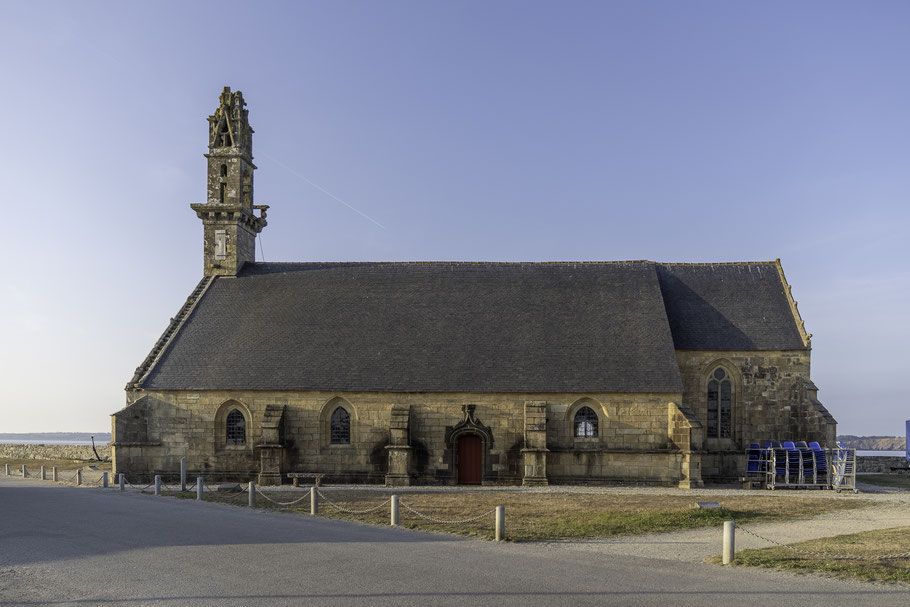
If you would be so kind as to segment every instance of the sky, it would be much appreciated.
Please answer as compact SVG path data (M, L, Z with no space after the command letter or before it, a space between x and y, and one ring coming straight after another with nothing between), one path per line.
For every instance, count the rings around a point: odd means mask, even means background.
M244 91L254 133L255 203L271 205L259 255L267 261L428 260L634 260L700 262L780 259L812 339L812 378L843 434L901 435L909 412L904 381L910 367L910 243L910 150L910 4L903 2L553 1L220 2L4 2L0 28L0 171L6 214L6 264L0 289L0 432L108 431L111 414L125 406L124 386L202 275L202 226L188 204L204 201L208 122L223 85Z

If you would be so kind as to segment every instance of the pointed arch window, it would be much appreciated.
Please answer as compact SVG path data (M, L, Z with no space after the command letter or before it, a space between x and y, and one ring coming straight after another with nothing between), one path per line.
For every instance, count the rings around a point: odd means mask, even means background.
M733 394L731 376L722 368L718 367L712 372L707 385L707 438L732 438L732 410Z
M574 437L598 437L598 418L596 412L588 406L583 406L575 413L574 420Z
M242 413L237 409L233 409L228 414L226 420L226 445L246 445L246 430L245 432L246 421Z
M332 413L330 421L330 440L331 444L350 444L350 415L344 407L339 406Z

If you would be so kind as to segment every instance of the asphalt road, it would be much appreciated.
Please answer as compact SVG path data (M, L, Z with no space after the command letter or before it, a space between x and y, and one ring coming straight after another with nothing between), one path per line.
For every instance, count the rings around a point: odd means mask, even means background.
M68 487L40 481L0 477L0 606L65 605L184 606L399 605L701 605L709 603L737 605L908 605L910 593L905 587L853 583L776 572L593 554L533 544L497 543L209 503L110 490Z

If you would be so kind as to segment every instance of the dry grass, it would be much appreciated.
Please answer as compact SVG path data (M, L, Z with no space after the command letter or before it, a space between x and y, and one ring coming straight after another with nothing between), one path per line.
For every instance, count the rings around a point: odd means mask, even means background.
M803 554L779 547L743 550L736 553L734 564L740 566L752 566L782 569L800 572L826 573L838 577L869 581L910 583L910 558L872 560L838 559ZM901 527L830 537L799 543L794 546L811 551L842 555L868 556L873 555L902 554L910 552L910 527ZM709 560L720 563L719 556Z
M400 523L404 527L491 539L493 534L493 514L476 521L460 524L440 524L420 518L407 510L404 505L435 518L445 520L464 520L492 510L498 505L505 506L507 537L515 541L597 538L625 534L639 534L720 525L723 521L733 519L744 522L787 519L812 516L826 511L851 509L867 505L866 501L854 499L847 500L766 496L699 496L697 501L717 501L721 509L700 509L695 507L696 498L690 496L617 494L530 493L503 491L472 491L409 492L403 489L400 494ZM323 493L332 501L348 509L361 510L389 501L389 493L384 491L354 490L323 488ZM372 513L352 515L339 511L321 499L319 515L382 525L389 525L389 506ZM309 514L309 498L289 507L274 506L261 496L257 496L257 506ZM245 504L247 499L221 493L207 493L206 500ZM304 496L302 492L271 492L267 495L277 501L288 502Z

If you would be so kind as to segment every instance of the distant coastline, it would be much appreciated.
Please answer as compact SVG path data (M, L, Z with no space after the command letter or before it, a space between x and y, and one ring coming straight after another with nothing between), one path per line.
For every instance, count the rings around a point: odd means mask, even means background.
M103 445L111 441L111 435L108 431L95 433L87 432L49 432L47 433L0 433L0 444L37 444L60 445L91 445L93 436L95 445Z

